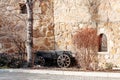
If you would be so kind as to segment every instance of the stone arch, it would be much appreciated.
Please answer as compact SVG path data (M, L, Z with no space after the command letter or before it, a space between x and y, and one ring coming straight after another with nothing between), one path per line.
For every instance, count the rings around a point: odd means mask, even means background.
M106 35L102 33L102 34L99 35L99 50L97 51L102 52L107 52L108 51L107 40L107 36Z

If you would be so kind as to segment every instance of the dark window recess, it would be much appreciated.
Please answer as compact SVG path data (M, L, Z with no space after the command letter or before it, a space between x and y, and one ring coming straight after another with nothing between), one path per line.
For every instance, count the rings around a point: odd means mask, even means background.
M99 52L102 52L107 51L107 38L105 34L100 34L99 37Z
M20 13L24 14L28 13L27 12L26 4L22 3L18 4L20 5Z

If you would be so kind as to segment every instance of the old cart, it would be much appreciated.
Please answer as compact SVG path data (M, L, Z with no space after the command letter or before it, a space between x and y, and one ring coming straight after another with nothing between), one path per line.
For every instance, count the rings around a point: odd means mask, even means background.
M59 67L69 67L73 62L74 64L74 57L70 51L37 51L35 54L35 64L43 66L55 64L59 65L57 66Z

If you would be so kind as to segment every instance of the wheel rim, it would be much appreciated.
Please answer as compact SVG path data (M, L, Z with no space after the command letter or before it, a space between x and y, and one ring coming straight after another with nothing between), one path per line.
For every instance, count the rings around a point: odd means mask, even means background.
M45 65L45 59L43 57L39 56L35 59L35 61L38 65L43 66Z
M68 55L64 54L62 55L60 55L57 59L57 63L59 67L69 67L71 62L70 59L70 57Z

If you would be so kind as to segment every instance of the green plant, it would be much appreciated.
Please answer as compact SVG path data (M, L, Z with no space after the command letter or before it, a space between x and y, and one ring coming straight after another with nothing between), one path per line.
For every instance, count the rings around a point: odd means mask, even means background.
M113 67L113 63L106 63L105 66L106 66L106 70L111 70Z

